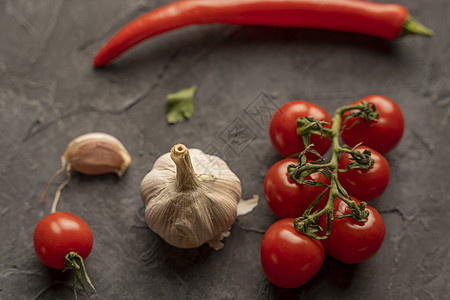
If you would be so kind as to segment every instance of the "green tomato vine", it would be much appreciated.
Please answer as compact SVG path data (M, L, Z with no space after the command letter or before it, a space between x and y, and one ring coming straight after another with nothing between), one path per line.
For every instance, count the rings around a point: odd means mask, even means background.
M349 118L354 117L358 117L358 121L376 121L378 117L378 113L375 108L375 104L364 102L358 104L345 106L337 109L332 119L331 129L323 126L331 124L310 117L302 117L297 120L297 134L301 135L306 149L300 153L297 164L292 164L288 166L288 170L289 178L301 184L316 186L328 186L311 204L301 217L297 217L294 221L294 226L297 231L315 239L323 239L327 238L331 230L331 224L334 218L333 213L334 200L338 198L345 202L348 206L351 213L340 217L351 217L360 222L366 222L369 212L366 208L366 202L362 202L358 205L352 200L347 192L338 181L338 172L344 172L351 169L358 169L368 170L374 163L369 150L361 151L355 150L359 145L352 148L345 145L341 146L339 142L339 138L341 133L344 128L341 128L342 119L345 112L355 110L345 118L343 124ZM310 143L310 134L317 134L332 140L332 156L329 162L325 162L318 152L311 148L315 145ZM347 153L351 155L352 162L343 170L338 170L338 162L340 157L343 153ZM314 173L320 173L327 177L329 181L329 186L319 181L308 180L305 178ZM314 207L326 193L329 189L329 194L326 206L323 209L311 212ZM324 235L318 235L315 233L325 231L317 224L319 218L326 213L327 218L327 227ZM310 152L320 157L317 161L307 162L306 153Z

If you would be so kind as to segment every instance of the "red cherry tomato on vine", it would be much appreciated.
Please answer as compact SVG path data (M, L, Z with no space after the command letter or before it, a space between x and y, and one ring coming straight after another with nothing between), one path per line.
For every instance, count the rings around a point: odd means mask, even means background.
M378 251L382 244L385 236L385 227L384 222L377 210L369 205L365 207L369 211L369 215L365 223L357 221L351 217L347 217L339 219L335 218L331 224L331 231L328 237L322 241L325 248L326 253L330 256L344 263L351 264L356 264L365 261L374 255ZM334 204L334 216L337 217L345 214L349 214L350 210L345 202L336 197ZM319 224L322 228L326 228L326 216L324 213L319 220ZM351 197L358 205L361 201Z
M273 116L270 125L269 131L272 144L278 153L284 157L288 157L298 154L305 149L302 138L301 136L297 134L297 118L310 116L321 121L325 121L331 124L331 118L327 111L315 104L300 100L295 100L285 104L278 109ZM319 135L312 134L310 137L310 142L315 145L313 148L321 155L325 154L331 145L331 141ZM307 157L311 159L317 159L317 157L311 153L308 153ZM325 127L330 128L330 126L326 126Z
M263 269L270 282L277 286L284 288L294 288L302 285L309 281L320 269L323 263L325 255L324 249L322 243L297 232L293 226L294 218L286 218L277 221L269 227L263 238L261 248L261 261Z
M322 186L311 186L298 183L290 179L287 170L288 165L298 163L298 159L292 158L286 158L274 164L267 172L264 183L264 191L267 204L278 218L285 218L290 217L294 218L302 216L308 206L327 188ZM310 180L319 181L326 184L329 184L328 180L323 174L315 173L305 179ZM326 193L312 211L325 207L329 193Z
M368 147L364 146L360 146L355 149L362 152L366 149L371 150L371 157L375 162L373 166L371 166L369 170L353 169L343 172L339 172L338 177L341 184L349 194L363 201L368 202L373 200L382 194L387 187L390 179L390 168L389 164L383 155ZM338 165L339 169L345 169L350 162L350 154L345 153L340 157Z
M55 212L41 219L37 225L34 232L34 245L37 255L43 264L51 268L58 269L65 269L65 256L71 252L75 252L84 259L90 254L93 244L93 235L91 230L87 223L76 215L66 212Z
M388 152L394 148L400 141L404 130L404 119L403 114L399 106L391 99L381 95L370 95L360 100L353 103L353 104L357 104L363 101L375 104L375 107L379 114L377 121L371 121L367 122L361 119L357 122L357 118L351 118L346 121L344 129L341 136L344 143L351 147L353 147L361 142L365 145L383 154ZM345 117L353 111L348 111L343 116L343 121Z

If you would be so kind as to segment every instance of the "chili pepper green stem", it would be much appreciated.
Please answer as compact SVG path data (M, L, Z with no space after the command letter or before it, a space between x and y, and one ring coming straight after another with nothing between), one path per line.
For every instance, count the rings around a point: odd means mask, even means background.
M408 15L408 16L402 28L401 36L412 34L414 34L426 36L433 36L434 34L433 30L432 30L415 20L412 16Z

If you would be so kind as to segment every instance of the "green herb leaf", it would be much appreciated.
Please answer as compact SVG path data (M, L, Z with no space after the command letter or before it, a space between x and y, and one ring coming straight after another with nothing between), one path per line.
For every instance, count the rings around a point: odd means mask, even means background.
M195 85L190 88L181 90L175 93L170 94L166 96L167 103L167 107L166 116L168 122L172 124L180 122L184 120L185 118L188 119L193 115L194 111L194 96L197 86Z

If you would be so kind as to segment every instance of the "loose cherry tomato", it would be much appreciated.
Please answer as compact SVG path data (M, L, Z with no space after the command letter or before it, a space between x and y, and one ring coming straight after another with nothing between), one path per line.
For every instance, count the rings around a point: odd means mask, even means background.
M277 286L284 288L294 288L302 285L309 281L320 269L323 263L325 255L324 249L322 243L297 232L293 226L294 218L286 218L277 221L269 227L263 238L261 248L261 261L263 269L270 282Z
M345 128L342 133L342 141L351 147L353 147L361 142L365 145L383 154L393 149L400 142L404 129L404 119L403 114L399 106L391 99L381 95L370 95L360 100L353 103L353 104L357 104L363 101L375 104L375 107L379 114L377 121L371 121L367 122L361 119L357 122L357 118L353 117L347 120L345 124ZM343 116L343 120L348 115L354 111L348 111Z
M272 143L277 152L284 157L288 157L298 154L305 149L302 138L301 136L297 134L297 118L310 116L321 121L325 121L331 124L331 118L327 111L315 104L300 100L295 100L285 104L278 109L273 116L271 121L269 130ZM310 141L314 146L313 148L321 155L325 154L331 145L331 141L324 137L315 134L311 134ZM316 159L317 157L311 153L308 153L307 158ZM331 126L323 126L328 128Z
M38 258L47 266L56 269L65 269L65 256L71 252L75 252L84 259L90 254L93 244L93 234L87 223L76 215L66 212L55 212L41 219L37 225L34 232L34 245Z
M335 218L331 224L331 231L328 237L322 241L325 248L326 253L330 256L344 263L351 264L361 263L374 255L380 248L384 239L385 233L385 226L382 218L375 208L367 204L366 208L370 213L365 223L357 221L351 217L347 217L339 219ZM336 197L334 204L334 216L337 217L345 214L349 214L350 210L345 202ZM324 213L319 220L319 224L322 228L326 228L326 216ZM355 198L351 197L357 205L362 202Z
M274 164L267 172L264 183L264 192L267 203L275 215L279 218L285 218L290 217L295 218L303 215L308 206L327 188L322 186L311 186L298 183L290 179L287 170L288 165L298 163L298 159L292 158L286 158ZM323 175L319 173L314 173L305 179L310 180L319 181L326 184L329 184L328 179ZM329 193L326 193L312 211L325 207Z
M373 166L371 166L369 170L353 169L343 172L339 172L338 177L339 181L349 194L356 197L356 198L366 202L372 201L383 193L387 187L390 179L390 167L383 155L368 147L364 146L360 146L355 149L362 152L366 149L371 150L371 157L375 162ZM340 157L338 165L339 169L345 169L350 162L350 154L345 153Z

